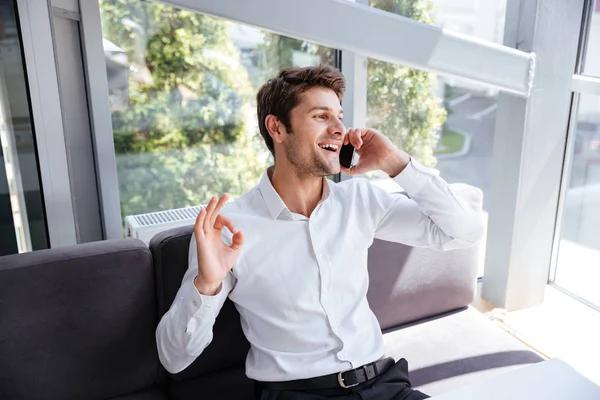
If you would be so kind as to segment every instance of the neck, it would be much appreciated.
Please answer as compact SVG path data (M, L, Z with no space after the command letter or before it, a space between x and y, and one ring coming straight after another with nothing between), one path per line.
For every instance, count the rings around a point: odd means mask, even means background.
M324 181L322 176L301 176L292 168L277 168L277 164L269 175L272 185L283 201L291 212L303 215L309 217L317 206L322 197Z

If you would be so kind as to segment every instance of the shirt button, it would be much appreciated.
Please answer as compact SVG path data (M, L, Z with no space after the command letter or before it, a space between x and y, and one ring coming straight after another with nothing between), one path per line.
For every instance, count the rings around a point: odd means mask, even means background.
M205 304L204 306L205 308L209 308L212 306L209 304Z
M198 307L197 301L195 300L193 300L193 305L196 307Z

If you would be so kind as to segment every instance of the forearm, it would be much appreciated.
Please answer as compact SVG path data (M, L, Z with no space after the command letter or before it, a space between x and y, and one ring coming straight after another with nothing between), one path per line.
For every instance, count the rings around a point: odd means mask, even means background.
M411 161L394 179L407 193L411 199L396 197L393 203L386 207L385 214L379 220L375 235L377 238L404 243L413 246L420 246L429 247L439 250L445 250L470 247L481 238L483 231L481 213L460 196L453 192L449 185L441 178L436 170L424 167L415 160Z
M197 290L193 282L193 277L185 279L170 309L161 319L156 331L156 339L159 358L166 370L172 373L180 372L192 363L212 341L212 329L217 315L227 297L229 291L225 286L230 287L229 282L225 282L218 293L214 296L203 296Z
M411 160L409 155L405 152L401 150L396 149L391 156L388 157L384 160L382 160L383 166L382 164L381 170L385 172L392 178L394 178L404 171L405 168L407 167Z
M445 241L453 241L457 243L451 248L472 246L482 237L483 227L481 213L459 195L452 190L446 181L442 179L437 171L423 166L417 162L412 162L406 175L400 174L395 180L402 185L409 195L418 205L421 212L429 217L433 223L432 232L438 231L446 236Z

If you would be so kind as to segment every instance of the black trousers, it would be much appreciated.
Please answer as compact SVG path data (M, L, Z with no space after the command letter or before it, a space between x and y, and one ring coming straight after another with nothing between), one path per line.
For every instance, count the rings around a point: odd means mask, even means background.
M412 390L408 375L408 365L406 359L401 359L379 376L371 381L359 385L351 388L342 388L324 389L305 391L285 391L261 388L260 383L256 383L256 396L257 400L319 400L323 399L354 400L418 400L430 398L418 390Z

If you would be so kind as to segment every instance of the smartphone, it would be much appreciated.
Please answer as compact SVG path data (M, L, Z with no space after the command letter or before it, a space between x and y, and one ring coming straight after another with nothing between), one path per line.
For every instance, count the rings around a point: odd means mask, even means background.
M354 154L355 150L354 146L350 144L346 144L341 147L340 154L340 164L344 167L349 169L351 167Z

